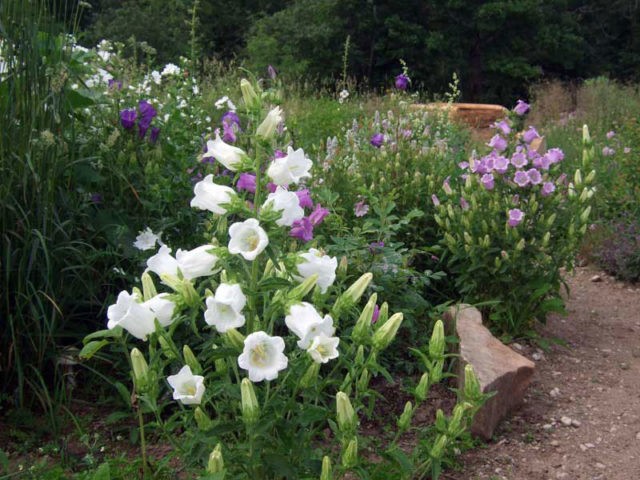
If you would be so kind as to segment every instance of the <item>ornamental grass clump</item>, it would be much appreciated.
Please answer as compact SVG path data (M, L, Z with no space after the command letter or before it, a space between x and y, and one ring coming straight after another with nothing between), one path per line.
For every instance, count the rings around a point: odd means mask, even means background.
M535 319L543 322L548 311L563 311L563 301L559 293L562 283L560 268L571 269L582 237L587 229L593 195L595 172L592 168L594 151L586 125L583 134L583 152L581 168L571 171L563 166L564 153L558 148L539 153L532 145L540 136L534 127L529 127L521 134L515 134L508 119L495 124L496 134L488 143L490 150L486 155L473 154L469 160L459 164L460 170L450 177L443 179L442 187L433 198L438 210L435 217L441 238L438 251L461 296L471 302L491 302L485 309L492 327L500 333L515 336L529 333ZM520 103L516 108L516 114L521 115L524 108Z
M209 174L195 185L191 206L199 211L205 224L206 238L193 249L176 249L164 244L147 261L141 287L123 291L107 312L107 329L87 336L81 356L88 359L108 344L121 349L131 364L134 393L130 404L137 410L145 476L150 475L146 454L146 429L162 435L187 467L205 469L210 478L339 478L350 469L366 476L388 474L395 478L438 476L441 461L462 434L483 399L478 389L462 395L450 421L440 412L436 433L419 432L420 442L411 454L399 449L400 435L411 428L413 412L421 402L427 401L429 387L443 378L444 336L440 321L427 345L417 350L423 361L426 372L415 389L415 404L409 402L397 419L398 433L394 438L375 438L385 462L371 465L361 450L373 441L359 434L360 418L372 415L376 394L369 385L373 376L390 374L378 363L402 326L403 313L389 314L388 304L377 307L377 294L370 295L363 309L359 302L368 295L373 274L366 272L344 289L346 263L339 270L337 258L327 255L319 242L309 243L314 228L330 213L314 200L303 184L311 175L311 163L302 149L278 148L288 140L280 107L267 105L269 94L243 79L235 146L228 143L216 132L201 157L212 160ZM307 219L310 226L303 236L299 225ZM470 371L468 385L475 385Z

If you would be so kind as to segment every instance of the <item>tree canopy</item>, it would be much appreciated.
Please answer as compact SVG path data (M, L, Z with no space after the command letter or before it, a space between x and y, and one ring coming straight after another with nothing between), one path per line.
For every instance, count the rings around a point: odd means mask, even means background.
M102 38L125 41L132 37L155 47L158 61L169 61L190 53L192 39L197 40L199 55L223 60L238 59L257 71L271 64L287 77L316 80L338 78L342 72L345 40L349 37L347 74L372 87L389 85L391 78L400 72L400 58L408 64L414 87L436 92L445 90L454 72L462 79L463 98L472 101L513 101L513 96L523 96L532 82L553 78L578 79L602 75L622 80L640 80L640 3L626 0L369 0L237 0L230 2L219 0L177 0L170 2L159 0L97 0L85 17L83 38L86 43L95 43Z

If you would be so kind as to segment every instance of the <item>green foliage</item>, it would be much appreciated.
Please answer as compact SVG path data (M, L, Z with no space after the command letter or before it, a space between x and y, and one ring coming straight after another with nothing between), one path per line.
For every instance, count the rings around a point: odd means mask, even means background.
M100 0L91 10L84 12L94 20L88 30L84 32L80 40L85 45L92 46L104 39L126 43L130 40L143 42L152 48L154 58L161 62L178 61L179 56L187 56L190 51L190 38L189 23L191 19L189 9L192 5L192 0L180 0L168 2L160 0ZM133 51L129 49L128 53L132 55Z

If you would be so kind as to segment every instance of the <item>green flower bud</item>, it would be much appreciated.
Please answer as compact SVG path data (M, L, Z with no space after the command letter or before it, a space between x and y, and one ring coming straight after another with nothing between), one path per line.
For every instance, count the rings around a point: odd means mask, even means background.
M430 357L434 360L440 360L444 358L445 344L444 324L443 324L442 320L438 320L435 324L433 330L432 335L429 342L429 353Z
M282 115L282 111L280 107L276 107L269 111L266 117L263 121L258 127L256 131L256 135L261 138L267 140L273 137L276 131L278 124L283 120Z
M337 275L340 276L345 276L347 272L348 268L348 260L346 256L343 256L340 260L337 270Z
M347 373L341 385L339 390L343 392L347 395L350 395L352 391L352 382L351 374Z
M364 364L364 346L359 344L356 354L354 361L354 362L356 366L360 366Z
M306 389L314 385L317 381L320 369L320 363L313 362L308 368L300 380L300 386L305 389Z
M481 398L482 392L479 382L471 365L467 364L464 371L464 390L463 388L464 399L473 403Z
M174 350L167 340L161 335L159 335L158 338L162 352L168 360L173 360L177 359L177 356Z
M373 274L369 272L364 274L349 287L342 295L351 299L354 303L358 302L361 297L373 278Z
M360 344L366 343L370 336L372 316L377 300L377 294L374 293L369 300L363 309L353 329L351 336L354 341Z
M260 99L256 93L251 83L246 79L242 79L240 85L241 90L244 102L247 109L252 109L256 108L260 106Z
M350 440L346 448L343 452L342 459L342 464L344 468L351 468L357 465L358 457L358 444L357 437Z
M247 425L254 425L260 417L260 409L252 383L248 378L244 378L241 383L241 402L243 422Z
M343 392L339 391L336 395L336 406L338 427L343 434L354 434L357 424L357 418L348 396Z
M132 295L136 296L139 300L140 299L144 300L144 296L142 291L137 287L133 287L132 290ZM139 303L142 301L138 300L138 304Z
M429 377L428 373L424 373L421 377L419 382L415 389L414 394L417 403L425 401L427 397L429 388Z
M235 329L228 329L223 335L224 338L227 345L232 347L238 350L244 350L244 343L245 337Z
M397 425L400 431L404 431L409 428L414 411L412 403L409 400L405 405L404 410L397 422Z
M546 232L544 236L543 237L542 243L543 247L547 247L549 243L550 239L550 232Z
M436 215L435 213L434 218L437 224L441 227L443 227L443 221L441 217L437 214Z
M582 183L582 177L580 169L578 169L575 171L574 178L574 183L576 187L580 186Z
M464 230L463 236L465 240L465 243L469 245L473 244L473 239L469 233L465 231Z
M143 393L149 387L148 382L148 376L149 368L143 354L135 347L130 354L132 364L134 384L138 393Z
M331 462L330 458L328 456L324 456L322 462L322 467L321 471L320 480L333 480L333 476Z
M582 191L579 198L580 203L584 203L589 197L588 198L589 189L588 187L584 187Z
M546 223L546 224L548 228L552 226L555 221L557 217L558 216L554 213L552 214L551 214Z
M435 459L439 459L443 456L446 446L448 442L448 439L446 435L440 435L436 440L430 452L430 456Z
M584 223L586 223L589 217L591 210L591 206L587 206L580 216L581 221Z
M587 176L585 180L586 185L587 184L591 184L595 178L596 174L596 172L595 170L591 170L589 174Z
M224 471L224 463L221 450L221 445L219 442L211 453L209 457L207 468L207 473L211 474L215 474Z
M186 366L187 365L191 368L193 375L200 375L202 371L202 368L196 357L193 352L188 345L183 345L183 355Z
M443 432L446 431L447 421L446 423L446 418L443 411L441 409L437 409L436 414L435 422L434 423L436 428L439 432Z
M208 431L213 427L213 423L208 415L198 406L194 412L194 417L196 421L198 428L202 431Z
M452 205L449 203L446 208L447 208L447 213L450 219L454 219L455 217L455 213L454 213Z
M308 277L302 282L287 293L288 306L295 304L300 303L302 300L315 286L319 277L316 272Z
M448 427L448 434L455 438L464 430L464 426L462 423L468 404L466 402L462 404L456 404L453 411Z
M500 257L496 256L494 260L494 265L496 269L499 269L501 265L501 261Z
M379 351L384 350L394 339L403 320L403 314L399 312L390 317L374 334L372 341L374 348Z
M356 384L356 386L359 392L363 392L367 390L369 384L370 378L370 374L367 368L364 368Z
M455 239L449 232L445 233L444 237L447 244L452 250L455 250L455 248L457 245L457 243Z
M382 325L387 322L388 316L388 311L389 307L387 302L384 302L381 306L379 310L378 320L377 320L376 324L378 325Z
M142 284L143 290L143 297L145 301L149 300L157 295L157 291L154 284L152 277L150 276L148 272L144 272L141 277Z
M582 131L583 135L582 136L583 144L585 145L589 145L591 141L589 130L588 126L585 124L584 123Z
M518 251L520 251L524 250L525 246L526 243L524 238L522 238L516 245L515 249Z

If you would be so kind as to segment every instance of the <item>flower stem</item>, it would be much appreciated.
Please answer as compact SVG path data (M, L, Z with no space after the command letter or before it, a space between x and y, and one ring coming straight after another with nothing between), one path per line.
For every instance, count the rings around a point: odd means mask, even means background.
M144 428L144 422L141 405L138 405L137 409L138 413L139 428L140 434L141 448L142 462L143 478L145 479L149 478L148 465L147 461L146 448L146 444Z

